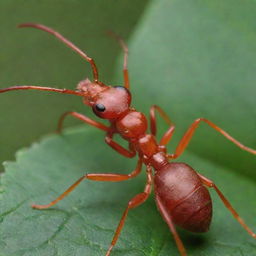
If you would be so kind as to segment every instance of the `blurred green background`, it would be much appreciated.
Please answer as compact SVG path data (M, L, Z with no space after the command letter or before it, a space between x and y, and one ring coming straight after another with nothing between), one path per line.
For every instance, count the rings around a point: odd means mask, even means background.
M144 0L139 0L131 2L127 0L121 1L43 1L16 1L12 0L0 2L0 82L0 88L16 85L29 84L74 89L79 81L87 77L91 77L90 67L82 58L51 36L43 32L32 29L16 29L17 24L28 22L41 23L57 30L94 58L98 66L101 79L107 84L113 82L114 66L116 58L121 50L117 43L106 35L106 31L110 29L121 35L128 41L148 2ZM25 91L27 92L13 92L9 94L2 94L0 101L0 162L13 159L17 149L29 145L43 134L52 133L56 128L57 120L62 113L69 110L83 111L85 109L80 99L74 96L60 95L48 93ZM71 118L67 120L66 125L72 125L77 122Z
M102 81L108 84L122 84L122 62L116 63L116 58L122 52L114 40L105 36L105 30L111 29L124 37L130 46L129 66L135 106L146 112L152 104L160 104L177 124L177 134L172 145L176 144L180 137L195 118L202 117L210 119L246 145L256 148L256 138L255 134L256 120L255 98L256 92L256 68L255 3L251 1L192 1L163 1L45 1L4 1L0 3L0 41L1 45L0 56L1 75L0 88L18 84L30 84L50 86L61 88L74 88L78 82L91 74L90 66L81 58L52 37L43 32L32 29L16 29L16 25L23 22L39 22L54 28L63 34L93 57L97 63ZM54 132L59 115L68 110L75 110L90 115L91 111L83 106L80 100L74 96L37 92L19 91L1 95L0 106L1 115L0 122L0 162L14 158L14 152L21 147L28 146L41 135ZM242 152L205 125L202 125L188 149L201 156L255 178L255 157ZM72 119L67 119L66 126L80 123ZM160 120L159 125L162 133L166 128Z

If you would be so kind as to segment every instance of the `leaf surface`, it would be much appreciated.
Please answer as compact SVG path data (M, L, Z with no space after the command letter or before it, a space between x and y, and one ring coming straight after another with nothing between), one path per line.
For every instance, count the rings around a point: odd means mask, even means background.
M124 159L108 148L101 140L100 131L82 128L71 130L61 136L54 135L44 138L41 142L33 144L31 148L18 151L16 162L9 162L5 164L6 172L1 179L1 199L0 248L0 255L10 256L37 255L104 255L112 238L115 229L129 199L143 190L145 179L145 172L135 179L119 183L112 183L85 181L71 194L52 208L43 211L35 210L30 207L31 203L45 204L54 199L77 179L85 173L92 172L105 172L128 173L134 168L135 162ZM153 196L146 203L130 212L118 243L114 250L112 255L179 255L170 233L155 206ZM204 235L195 235L179 230L190 255L254 255L247 253L255 251L255 241L239 226L213 192L214 204L214 217L211 231ZM239 211L250 226L255 226L256 203L255 198L256 188L255 183L228 170L207 161L188 152L185 157L188 164L195 165L205 175L214 179L219 186ZM236 254L238 250L241 254Z

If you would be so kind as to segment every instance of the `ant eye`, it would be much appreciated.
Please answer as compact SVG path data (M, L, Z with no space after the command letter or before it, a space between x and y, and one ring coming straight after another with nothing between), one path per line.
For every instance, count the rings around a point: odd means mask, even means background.
M121 86L114 86L114 88L121 89L127 89L125 87Z
M99 103L95 105L95 109L100 112L104 112L106 108L104 108L106 107L102 104Z

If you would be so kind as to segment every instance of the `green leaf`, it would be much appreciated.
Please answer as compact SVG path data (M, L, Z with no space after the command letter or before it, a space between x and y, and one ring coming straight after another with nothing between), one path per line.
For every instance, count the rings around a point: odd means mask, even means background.
M101 132L83 128L71 130L61 136L54 135L47 137L40 142L33 144L31 148L19 151L16 156L16 162L5 163L6 171L1 180L1 192L0 255L10 256L37 255L63 255L104 255L112 238L115 229L129 199L143 190L145 179L145 173L133 180L117 183L85 181L71 194L52 208L40 211L30 208L31 203L45 204L55 198L77 179L85 173L92 172L105 172L128 173L136 166L134 161L124 159L102 142ZM157 210L152 196L147 202L138 208L130 211L124 228L117 245L114 249L112 255L178 255L172 236ZM214 208L214 217L211 231L204 235L193 235L183 231L179 231L190 255L251 255L255 248L255 241L240 227L213 192ZM255 200L256 184L224 168L191 154L186 154L186 161L193 166L196 165L199 170L208 177L212 177L238 210L250 226L255 225L256 204Z
M207 1L164 0L152 2L144 13L129 42L129 67L134 106L147 113L151 104L159 104L171 117L177 130L169 149L171 153L187 127L198 117L204 117L214 122L244 144L256 149L255 129L256 125L255 96L256 91L255 6L254 1L248 0ZM144 189L145 174L131 181L110 184L85 181L68 197L53 208L45 211L32 210L28 205L32 203L47 203L58 195L85 172L108 172L127 173L135 167L135 161L122 158L105 145L100 132L88 128L69 132L63 136L53 136L45 139L28 150L24 150L18 153L16 162L6 164L6 172L2 178L0 241L0 255L79 255L104 255L112 238L114 230L129 199ZM256 201L255 203L256 157L239 149L206 125L202 125L198 130L189 147L179 160L187 163L210 179L214 180L249 226L255 231ZM177 249L169 230L156 209L153 196L145 204L130 212L124 229L112 255L178 255ZM210 232L203 235L194 235L183 230L178 230L190 256L240 255L255 255L255 242L238 224L213 191L214 217ZM116 72L115 84L120 84L122 64L121 59ZM160 137L167 128L160 119L158 125ZM23 136L23 130L13 134L16 139ZM37 112L36 119L46 119ZM69 67L74 67L73 62L68 62ZM105 62L99 69L104 69ZM113 67L109 62L107 68ZM49 74L53 62L49 66ZM36 80L32 76L31 83ZM27 115L32 120L32 115Z

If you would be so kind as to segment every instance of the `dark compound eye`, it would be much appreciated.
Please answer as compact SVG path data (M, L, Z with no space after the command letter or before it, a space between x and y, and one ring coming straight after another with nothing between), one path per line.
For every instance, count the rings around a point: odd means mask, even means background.
M104 108L106 107L102 104L99 103L95 105L95 109L100 112L104 112L106 108Z
M114 86L114 88L121 89L127 89L125 87L121 86Z

